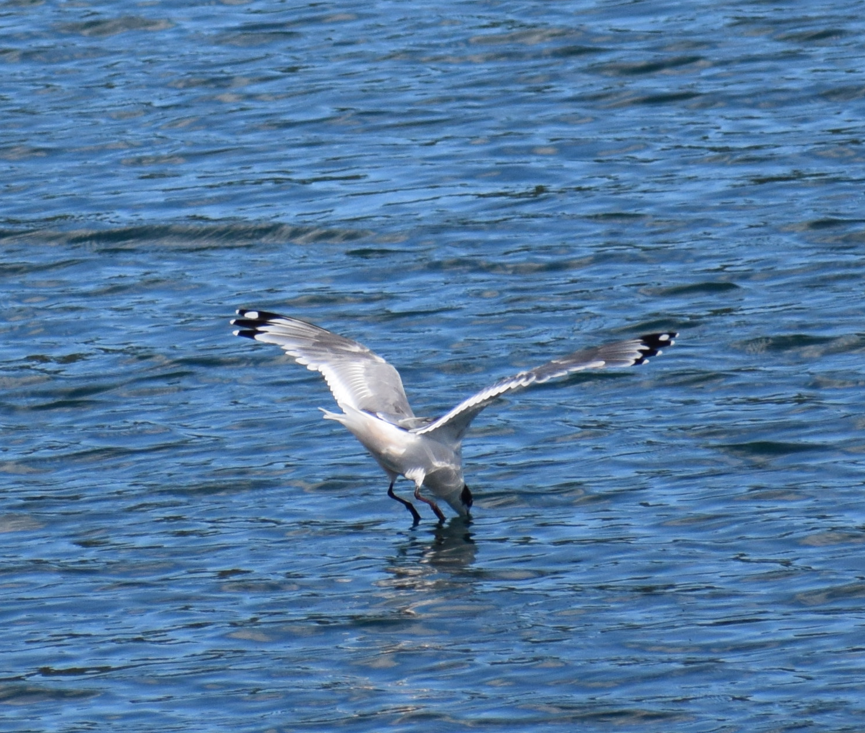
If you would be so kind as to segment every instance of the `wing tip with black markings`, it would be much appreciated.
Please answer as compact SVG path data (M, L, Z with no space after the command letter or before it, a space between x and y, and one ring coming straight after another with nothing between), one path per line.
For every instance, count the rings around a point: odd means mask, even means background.
M674 345L679 332L659 332L640 336L638 340L640 344L638 348L639 356L633 361L633 365L640 365L646 363L650 358L663 354L663 349Z

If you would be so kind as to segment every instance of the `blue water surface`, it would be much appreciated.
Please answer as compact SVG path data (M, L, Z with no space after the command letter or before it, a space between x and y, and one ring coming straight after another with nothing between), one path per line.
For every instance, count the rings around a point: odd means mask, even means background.
M0 622L0 716L3 731L635 731L860 731L865 714L865 440L863 430L865 241L863 15L854 2L448 2L441 3L121 2L8 2L0 6L0 278L0 426ZM386 496L387 477L347 432L316 411L334 405L323 381L273 348L232 337L228 319L239 306L267 308L304 318L363 342L399 367L416 412L435 416L493 380L584 346L664 329L681 331L676 346L637 370L579 376L515 396L478 417L464 445L467 479L476 497L472 521L420 522Z

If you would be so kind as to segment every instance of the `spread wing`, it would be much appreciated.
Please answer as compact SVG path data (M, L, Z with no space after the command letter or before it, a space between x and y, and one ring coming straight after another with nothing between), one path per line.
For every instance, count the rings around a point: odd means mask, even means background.
M240 309L231 324L238 326L235 335L279 346L298 363L322 374L339 406L345 410L347 406L375 414L395 424L414 415L406 397L400 376L395 368L363 345L301 320L265 311Z
M661 347L672 346L677 333L666 332L645 335L638 338L582 350L553 360L545 364L500 380L465 400L441 417L424 426L413 430L416 434L430 434L439 431L447 440L458 443L473 420L482 410L505 394L584 370L593 369L627 367L642 364L651 357L661 354Z

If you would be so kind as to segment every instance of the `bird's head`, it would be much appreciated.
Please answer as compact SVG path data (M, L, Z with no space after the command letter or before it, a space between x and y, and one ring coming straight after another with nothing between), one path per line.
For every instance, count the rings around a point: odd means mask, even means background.
M460 496L460 500L465 509L466 513L468 513L473 503L473 497L471 492L468 486L464 483Z

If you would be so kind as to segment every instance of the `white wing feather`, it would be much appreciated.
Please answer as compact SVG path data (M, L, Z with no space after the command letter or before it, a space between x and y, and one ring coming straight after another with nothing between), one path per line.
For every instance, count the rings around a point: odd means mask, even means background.
M472 421L481 411L504 395L574 373L590 369L619 368L638 365L661 353L661 348L674 345L675 332L658 333L578 351L498 381L468 398L437 419L416 418L408 402L399 373L393 366L361 344L301 320L264 311L240 309L232 323L238 326L236 335L279 346L298 363L322 374L339 406L366 411L416 434L434 437L438 433L445 442L458 445Z
M647 334L638 338L578 351L551 361L545 364L498 381L465 400L444 415L424 426L412 430L419 435L428 435L439 431L450 441L458 443L473 420L483 409L507 393L518 391L535 384L539 384L577 372L590 369L619 368L641 364L661 353L661 347L674 345L675 332Z
M236 335L279 346L298 363L323 375L337 403L345 410L346 406L376 414L390 422L397 424L404 419L415 417L406 396L400 376L394 367L363 345L301 320L263 311L242 309L237 311L238 317L231 322L238 327Z

